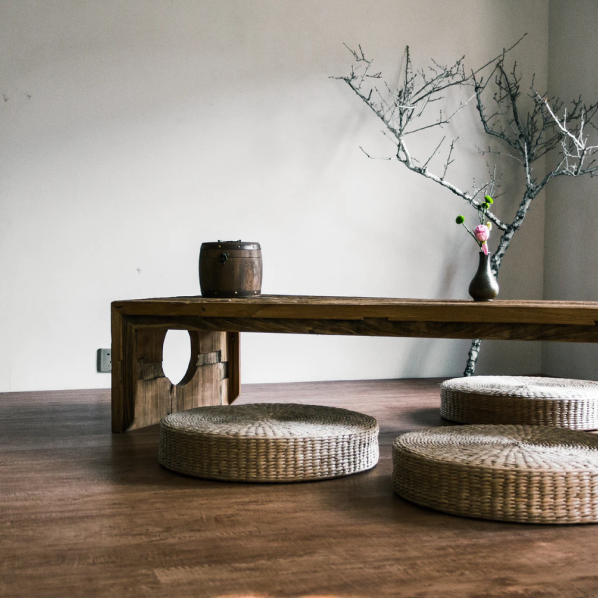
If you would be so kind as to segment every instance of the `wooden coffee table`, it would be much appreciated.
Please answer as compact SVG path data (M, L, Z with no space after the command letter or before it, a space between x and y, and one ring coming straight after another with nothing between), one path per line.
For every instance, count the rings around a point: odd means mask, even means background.
M459 301L262 295L243 299L221 299L197 297L183 297L120 301L112 302L112 431L122 432L155 424L167 414L199 406L231 404L240 395L240 332L256 332L468 339L521 340L572 342L598 342L598 302L526 301L496 301L485 303ZM188 329L191 339L191 359L187 373L179 384L173 385L164 374L162 367L162 346L168 329Z

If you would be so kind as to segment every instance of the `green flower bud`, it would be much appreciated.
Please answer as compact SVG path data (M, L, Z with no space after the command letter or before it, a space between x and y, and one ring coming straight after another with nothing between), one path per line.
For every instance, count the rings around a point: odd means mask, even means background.
M488 209L489 207L489 203L482 203L481 206L484 209Z
M456 219L456 223L459 224L460 224L464 223L465 219L462 215L459 215Z
M487 195L486 195L484 199L486 200L486 203L491 204L495 203L491 196Z

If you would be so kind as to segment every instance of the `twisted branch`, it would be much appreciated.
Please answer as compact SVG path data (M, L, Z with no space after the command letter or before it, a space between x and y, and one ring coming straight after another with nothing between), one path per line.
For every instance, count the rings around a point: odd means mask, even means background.
M524 35L516 43L482 66L466 74L463 56L449 66L432 61L427 69L414 70L408 45L402 79L394 92L385 81L385 94L375 86L369 87L370 80L383 80L382 72L372 72L372 60L366 58L360 45L358 52L350 49L355 61L348 76L332 77L344 81L384 125L385 133L396 146L395 156L380 158L400 162L410 170L437 183L478 210L483 202L476 199L481 195L493 195L498 185L495 168L489 168L489 178L481 186L474 182L469 190L447 180L449 168L453 162L457 138L451 141L446 152L443 148L447 135L442 136L432 153L419 159L412 155L406 141L406 136L445 127L473 98L484 132L508 148L507 152L489 147L480 153L503 155L519 163L524 185L524 193L512 222L505 222L489 211L486 216L502 233L491 261L492 272L497 276L512 239L523 223L533 201L552 179L561 176L593 176L598 169L598 164L592 157L598 150L598 145L590 145L585 130L586 124L598 129L593 122L598 112L598 102L586 106L580 97L572 101L560 120L557 114L564 108L560 99L536 93L533 76L529 91L525 96L527 102L532 101L531 110L522 108L522 79L515 62L511 70L505 67L506 54L522 41ZM473 87L474 94L458 104L456 109L445 113L441 108L433 118L427 115L432 105L446 98L444 94L453 87L462 88ZM534 170L534 162L549 154L556 156L553 168L539 179ZM481 343L479 339L472 342L464 375L474 374ZM438 175L431 167L444 152L445 156ZM361 147L368 159L373 157Z

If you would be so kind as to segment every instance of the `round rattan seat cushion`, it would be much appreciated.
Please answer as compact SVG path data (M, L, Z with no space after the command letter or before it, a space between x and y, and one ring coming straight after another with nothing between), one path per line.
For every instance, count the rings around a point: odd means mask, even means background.
M451 514L487 519L531 523L564 524L598 522L598 436L590 433L540 426L488 425L439 427L405 434L397 438L393 445L393 489L401 496L415 503Z
M598 382L581 380L519 376L480 376L448 380L441 384L441 416L451 421L470 424L511 424L552 426L580 430L591 430L598 429Z
M378 460L378 423L373 417L345 409L301 404L263 404L202 407L168 415L161 421L159 460L162 465L174 471L193 476L221 480L253 482L287 482L326 479L357 473L374 467Z

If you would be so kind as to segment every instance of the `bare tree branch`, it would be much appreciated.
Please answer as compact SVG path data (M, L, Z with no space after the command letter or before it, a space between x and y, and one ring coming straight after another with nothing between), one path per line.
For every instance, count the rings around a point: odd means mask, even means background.
M404 74L394 90L384 80L381 72L372 72L372 61L366 58L360 45L356 51L349 48L355 62L347 76L332 77L344 81L384 125L384 133L396 146L395 156L378 159L398 161L410 170L436 183L462 199L479 212L485 200L476 199L481 195L494 195L498 186L495 168L489 167L489 179L482 184L467 189L447 180L448 169L454 161L456 139L452 140L446 151L443 147L447 135L442 136L431 153L420 160L411 153L406 141L408 135L428 134L451 123L458 112L466 107L473 98L484 132L505 147L506 151L489 146L487 150L479 150L482 155L501 155L513 160L520 166L524 192L512 222L505 222L489 211L485 215L502 233L491 261L492 272L497 276L512 239L523 223L533 201L553 178L564 176L576 177L598 173L598 164L593 157L598 151L598 145L590 145L585 126L597 129L598 102L586 106L580 97L572 101L566 109L561 99L538 94L534 88L534 76L527 94L522 93L522 78L515 62L509 70L505 65L506 55L522 41L524 35L514 44L480 67L466 74L463 56L449 66L433 60L426 69L414 69L408 45L406 49ZM435 117L429 116L430 107L446 99L446 93L454 88L461 89L471 86L475 92L468 99L459 102L456 108L446 111L439 109ZM469 352L465 376L474 374L481 343L479 339L473 341ZM534 171L534 163L545 156L555 159L553 167L539 178ZM432 171L438 157L447 152L439 175ZM384 81L384 93L369 81ZM361 147L368 159L373 157ZM563 117L557 116L563 109Z

